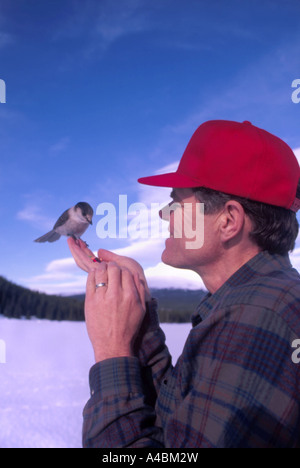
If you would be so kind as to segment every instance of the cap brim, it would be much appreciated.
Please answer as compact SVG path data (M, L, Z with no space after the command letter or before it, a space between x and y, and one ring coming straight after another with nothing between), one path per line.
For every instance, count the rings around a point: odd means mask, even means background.
M169 173L152 176L140 178L138 180L139 183L152 186L164 187L181 188L189 188L202 186L201 185L200 181L191 178L183 174L176 172L173 173Z

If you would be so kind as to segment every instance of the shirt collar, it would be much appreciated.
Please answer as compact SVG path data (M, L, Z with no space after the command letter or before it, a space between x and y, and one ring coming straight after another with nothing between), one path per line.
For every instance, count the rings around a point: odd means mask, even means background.
M194 327L208 316L210 312L222 297L234 288L238 287L251 281L254 277L261 276L266 276L280 270L291 269L292 266L288 255L271 254L265 250L256 255L240 268L213 294L209 293L205 296L197 307L195 312L192 317L192 323Z

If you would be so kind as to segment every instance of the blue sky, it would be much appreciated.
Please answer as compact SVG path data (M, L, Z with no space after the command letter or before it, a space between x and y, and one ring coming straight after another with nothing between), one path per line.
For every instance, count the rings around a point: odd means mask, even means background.
M95 208L103 201L117 204L120 193L128 195L128 202L162 202L168 198L168 190L143 187L136 183L137 178L174 165L180 158L194 130L204 121L211 119L247 120L281 137L300 155L300 105L292 102L292 81L300 77L300 4L298 0L227 0L86 0L0 0L0 78L6 82L6 104L0 104L0 212L1 219L0 244L0 274L17 283L36 289L57 293L82 292L86 277L73 266L65 239L51 245L34 244L33 240L48 231L62 212L79 201L87 201ZM111 239L100 240L95 233L99 216L95 216L95 224L84 237L95 251L99 246L131 255L142 263L152 285L202 286L193 274L169 269L159 263L164 241L153 240ZM300 267L300 240L292 257L295 265Z

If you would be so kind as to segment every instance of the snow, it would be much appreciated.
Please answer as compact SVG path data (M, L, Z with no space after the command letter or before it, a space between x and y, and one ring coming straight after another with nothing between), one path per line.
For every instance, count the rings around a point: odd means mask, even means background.
M43 320L21 320L0 318L0 338L2 345L2 361L0 358L0 373L1 377L0 398L1 403L0 414L0 448L81 448L82 410L89 397L88 374L93 362L93 354L84 323L80 322L58 322ZM191 326L190 324L163 324L162 327L166 335L169 348L175 363L181 352Z

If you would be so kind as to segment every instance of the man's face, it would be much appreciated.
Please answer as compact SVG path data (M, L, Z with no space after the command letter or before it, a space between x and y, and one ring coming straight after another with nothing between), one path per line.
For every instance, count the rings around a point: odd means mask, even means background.
M184 268L193 270L199 272L199 267L208 263L212 263L218 253L219 242L217 234L217 230L216 215L203 215L203 205L195 196L191 189L174 189L171 194L173 201L168 205L171 209L168 215L168 210L163 210L160 214L162 218L169 221L169 225L170 237L166 240L165 249L162 254L162 261L167 264L179 268ZM173 203L178 208L172 209ZM193 233L194 237L190 237Z

